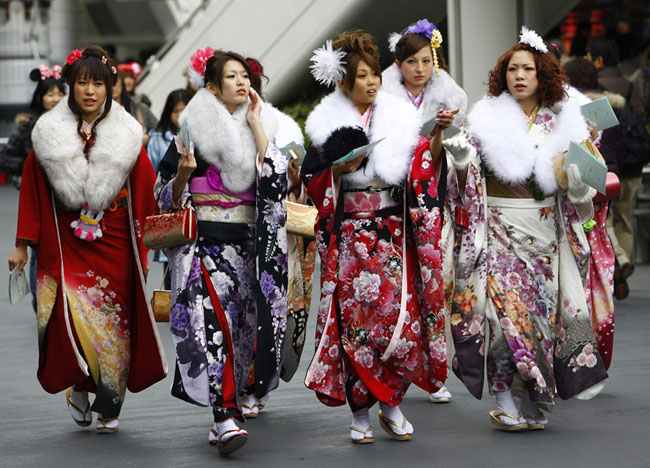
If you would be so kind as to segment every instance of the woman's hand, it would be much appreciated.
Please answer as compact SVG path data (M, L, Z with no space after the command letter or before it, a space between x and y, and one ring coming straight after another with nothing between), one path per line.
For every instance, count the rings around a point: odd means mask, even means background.
M593 122L589 120L587 120L587 125L590 136L590 139L594 142L598 139L599 135L599 131L595 128L596 124Z
M256 124L260 122L260 115L262 107L262 103L261 99L257 93L251 88L249 91L250 104L249 104L246 116L248 122L251 127Z
M459 111L459 109L451 110L453 111L448 111L441 109L438 112L436 121L441 131L446 129L450 127L453 123L454 117Z
M196 159L195 160L193 149L189 151L184 147L178 163L176 178L175 176L172 189L173 201L176 206L178 206L182 193L185 187L188 182L191 175L197 166Z
M363 161L366 156L366 153L364 153L355 159L339 163L332 166L332 170L335 177L339 177L344 173L348 173L355 172L359 167Z
M18 273L22 274L24 268L28 260L27 245L18 245L9 258L8 262L9 266L9 270L12 271L17 265L19 268Z
M300 169L296 159L292 157L289 162L287 174L290 184L289 184L291 188L300 187L301 182L300 175Z

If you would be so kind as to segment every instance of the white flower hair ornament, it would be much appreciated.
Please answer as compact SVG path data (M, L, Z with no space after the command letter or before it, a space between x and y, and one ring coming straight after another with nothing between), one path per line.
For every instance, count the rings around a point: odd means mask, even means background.
M519 43L526 44L532 47L538 51L542 53L547 53L548 49L542 38L533 30L528 29L526 26L522 26Z
M330 86L341 80L346 71L344 65L347 63L343 60L347 54L339 49L333 50L332 41L328 40L324 46L315 50L313 55L310 60L313 62L310 68L312 74L319 83Z

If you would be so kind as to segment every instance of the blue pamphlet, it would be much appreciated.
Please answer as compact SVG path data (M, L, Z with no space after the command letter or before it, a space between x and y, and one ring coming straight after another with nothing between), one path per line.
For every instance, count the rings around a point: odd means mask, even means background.
M357 158L366 152L366 157L373 148L386 138L382 138L367 145L362 146L354 149L344 156L333 162L332 164L338 164L349 160L353 160Z
M582 115L588 120L592 122L596 125L595 128L600 131L620 124L611 106L607 97L603 97L583 105L580 107Z
M595 189L602 194L606 194L606 188L607 166L599 160L595 158L592 154L580 145L571 140L568 152L562 169L566 171L570 164L576 164L579 170L582 181Z

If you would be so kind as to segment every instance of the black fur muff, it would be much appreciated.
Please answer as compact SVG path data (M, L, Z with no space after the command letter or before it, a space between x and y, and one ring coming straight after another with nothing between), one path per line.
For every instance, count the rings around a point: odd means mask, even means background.
M369 140L361 127L342 127L332 132L323 145L321 155L323 165L330 165L356 148L369 144ZM367 163L367 158L366 157L359 167L360 169L365 167Z

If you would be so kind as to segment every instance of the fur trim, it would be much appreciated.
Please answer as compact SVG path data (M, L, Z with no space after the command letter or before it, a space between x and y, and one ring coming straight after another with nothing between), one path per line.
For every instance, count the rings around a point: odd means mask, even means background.
M242 104L231 115L223 103L205 88L201 88L189 102L179 118L179 122L183 122L188 119L191 138L203 159L220 170L223 183L228 190L234 193L242 193L255 183L256 177L256 169L257 147L253 134L248 124L246 117L249 101ZM265 103L261 113L262 123L268 139L272 141L276 131L276 123Z
M78 117L69 109L67 99L63 99L54 109L42 115L37 122L32 133L32 139L36 157L43 168L58 200L71 209L80 209L87 203L90 210L99 211L106 209L122 189L130 172L138 157L142 148L143 132L141 125L117 102L113 102L109 114L97 124L95 140L87 159L83 152L83 142L77 131Z
M501 180L511 183L523 183L531 174L535 175L536 182L546 195L550 195L556 192L558 187L553 168L553 159L556 154L566 151L570 141L580 142L589 137L586 124L580 112L579 106L574 100L566 99L554 107L557 116L554 132L546 137L539 147L528 137L527 120L515 98L505 92L496 98L486 97L476 103L468 115L468 121L470 132L480 143L481 158L492 172Z
M616 93L605 91L603 92L589 91L585 92L585 96L591 100L596 100L606 96L608 100L613 109L618 110L622 109L625 106L626 100L622 95Z
M458 127L465 121L468 101L466 93L464 91L446 71L441 69L439 75L432 73L431 77L425 86L424 91L424 99L422 104L424 121L428 120L435 116L439 109L451 110L460 109L454 120L454 125ZM382 89L410 103L403 81L401 72L395 63L382 72Z
M574 87L569 85L565 85L565 91L569 100L574 100L580 106L588 103L593 100Z
M300 127L293 119L291 116L282 112L270 104L266 103L265 109L268 109L277 123L277 132L275 136L275 143L280 148L292 142L292 141L301 145L304 145L304 136Z
M366 169L343 175L345 180L357 183L369 183L376 177L389 184L397 184L405 180L414 150L418 142L421 125L420 118L413 106L385 92L380 89L373 108L368 136L370 142L386 137L370 154ZM324 98L315 108L306 121L305 129L314 145L321 147L334 130L344 127L359 127L361 121L359 113L345 93L337 88L334 92Z

